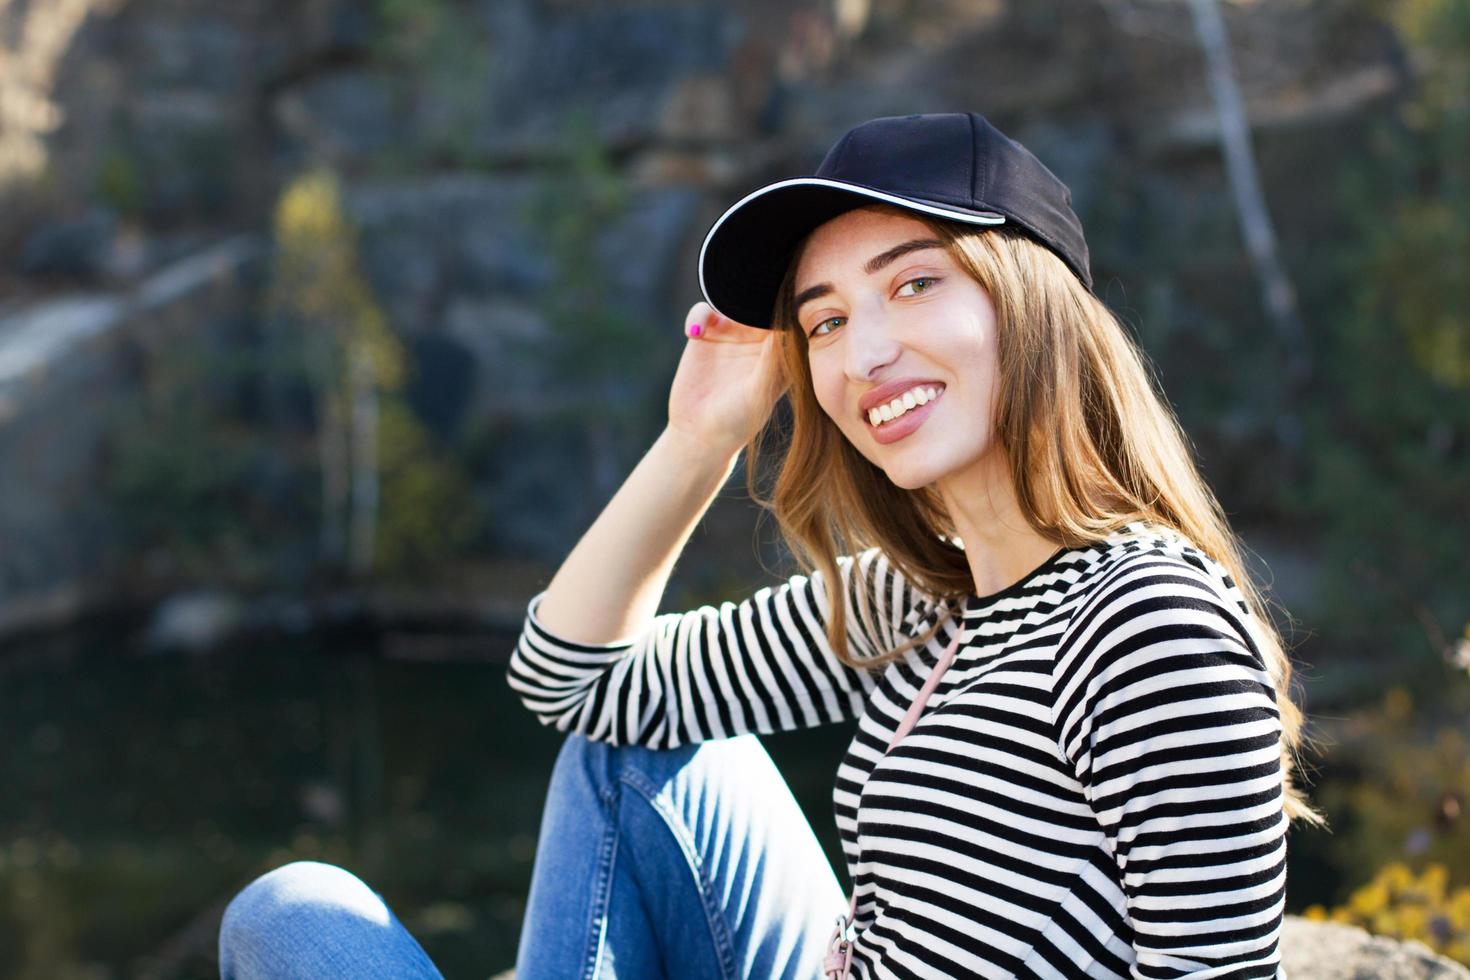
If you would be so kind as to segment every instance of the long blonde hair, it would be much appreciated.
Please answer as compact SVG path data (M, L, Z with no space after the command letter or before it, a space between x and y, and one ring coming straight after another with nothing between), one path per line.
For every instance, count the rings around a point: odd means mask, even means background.
M1007 460L1019 507L1034 530L1060 546L1077 547L1098 542L1132 522L1145 521L1177 531L1227 570L1259 622L1265 665L1274 684L1282 725L1283 787L1287 817L1320 824L1325 821L1293 783L1304 717L1290 695L1292 668L1281 639L1241 559L1239 541L1198 470L1178 420L1158 392L1146 358L1112 311L1086 289L1054 253L1009 225L982 229L881 204L869 207L924 221L960 267L987 291L995 308L998 348L996 439ZM767 424L747 445L747 487L752 499L775 516L783 539L796 558L824 578L830 611L827 640L841 662L857 669L879 668L935 635L943 620L877 658L858 659L846 648L847 614L836 557L878 545L907 580L959 610L974 581L947 510L933 485L915 490L900 489L850 443L819 405L811 384L806 337L796 324L793 275L806 242L794 251L773 312L791 412L789 441L769 498L760 496L756 464L776 426Z

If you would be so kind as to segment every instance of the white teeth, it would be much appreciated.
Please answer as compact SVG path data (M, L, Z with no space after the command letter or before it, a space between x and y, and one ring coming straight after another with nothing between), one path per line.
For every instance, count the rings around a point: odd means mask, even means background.
M914 388L907 391L901 396L888 403L869 410L868 417L870 424L877 426L900 416L912 408L925 404L937 398L942 388Z

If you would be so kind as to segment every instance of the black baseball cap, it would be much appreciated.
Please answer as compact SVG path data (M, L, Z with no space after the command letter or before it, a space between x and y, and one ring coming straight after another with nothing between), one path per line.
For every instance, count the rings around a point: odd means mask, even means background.
M1022 145L1006 136L979 113L910 114L873 119L851 129L832 146L813 175L778 180L748 194L724 212L707 233L699 257L700 286L706 299L718 313L746 325L769 328L778 289L797 244L819 225L847 211L876 201L969 224L1016 226L1058 255L1091 292L1092 286L1086 242L1066 185Z

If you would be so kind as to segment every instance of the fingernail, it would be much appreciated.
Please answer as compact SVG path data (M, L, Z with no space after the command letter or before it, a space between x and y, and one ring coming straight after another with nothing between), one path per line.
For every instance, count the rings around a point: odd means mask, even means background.
M702 332L702 326L698 323L691 323L686 327L686 331L689 336L694 337L699 336Z

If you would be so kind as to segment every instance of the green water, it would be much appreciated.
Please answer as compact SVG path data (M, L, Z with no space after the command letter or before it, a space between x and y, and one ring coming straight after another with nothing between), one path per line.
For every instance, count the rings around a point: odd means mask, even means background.
M296 858L321 859L352 869L381 893L449 978L485 978L513 964L547 780L563 735L538 724L505 683L505 660L516 638L494 635L455 645L457 661L402 660L382 654L396 647L377 638L301 640L211 656L145 655L120 630L0 648L0 979L213 978L217 922L227 900L257 875ZM763 737L846 886L829 803L833 776L853 727L849 724ZM1306 830L1292 837L1289 910L1346 900L1345 889L1374 870L1352 852L1354 813L1337 808L1337 834ZM1347 765L1341 778L1362 778Z
M485 977L512 965L549 770L563 736L535 722L504 682L503 658L514 637L487 637L484 662L406 662L381 659L365 645L304 641L224 655L152 657L102 635L38 648L0 650L0 787L0 978L214 977L215 933L224 902L255 875L297 857L334 861L358 873L382 894L448 977ZM840 860L830 809L831 778L851 729L844 725L765 739L837 868Z

